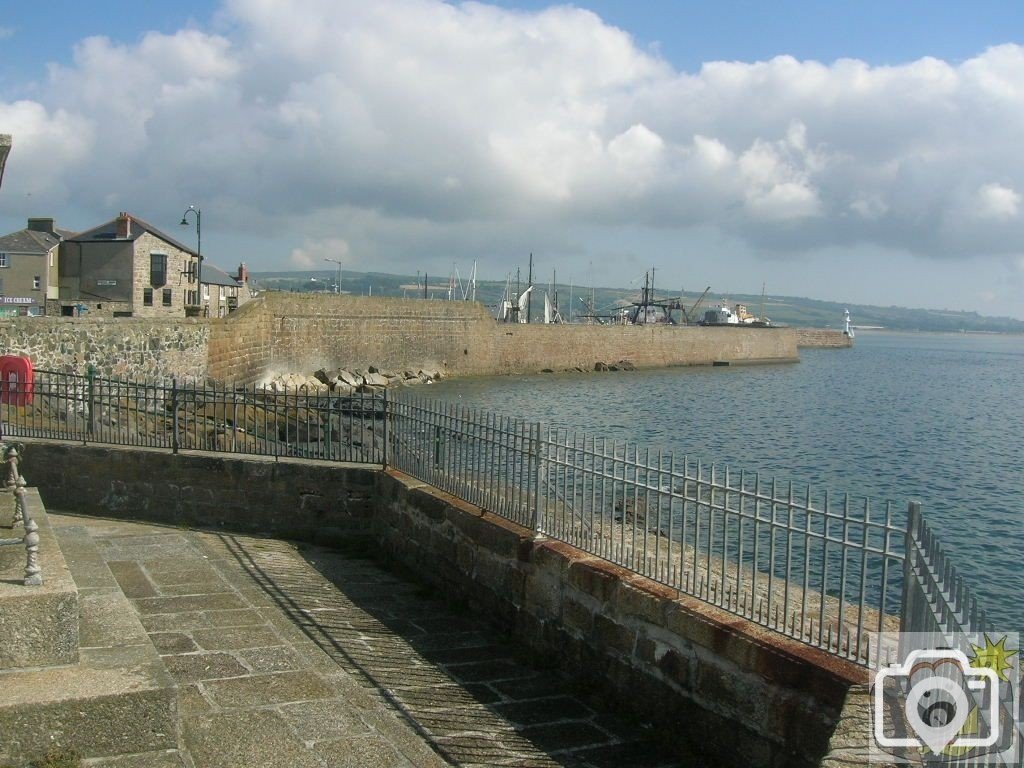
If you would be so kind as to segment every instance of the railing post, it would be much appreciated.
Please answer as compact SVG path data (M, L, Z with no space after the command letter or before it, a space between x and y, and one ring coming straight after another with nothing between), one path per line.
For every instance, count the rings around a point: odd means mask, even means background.
M903 586L900 611L900 632L907 632L915 631L911 614L915 604L913 587L914 567L913 559L916 552L915 538L920 530L921 516L921 502L909 502L908 507L908 517L905 538L903 570Z
M94 365L89 364L86 371L87 375L87 425L86 430L87 436L91 436L94 432L95 383L95 379L96 369Z
M531 474L533 481L533 508L531 526L534 532L535 538L543 535L543 526L544 520L540 505L540 483L542 468L544 464L542 453L543 447L540 437L541 424L535 421L531 429L531 441L530 460L533 465Z
M178 390L176 382L176 378L172 378L171 402L172 410L172 453L177 454L179 450L179 440L178 436L179 432L178 399Z
M388 466L388 451L389 431L388 427L391 416L389 404L387 387L383 388L383 444L382 467L385 471Z

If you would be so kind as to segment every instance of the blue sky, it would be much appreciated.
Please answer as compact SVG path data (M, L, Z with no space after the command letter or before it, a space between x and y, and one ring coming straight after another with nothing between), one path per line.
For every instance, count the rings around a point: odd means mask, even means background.
M318 268L339 255L354 269L446 274L456 262L464 274L477 259L482 276L499 279L532 251L546 272L626 286L654 265L669 285L719 293L767 291L856 302L966 309L1024 318L1024 167L1018 147L1024 128L1024 3L592 2L554 8L536 1L444 6L439 0L396 0L371 4L342 0L186 2L171 4L114 2L10 4L0 16L0 131L16 135L0 199L0 230L17 230L28 215L55 215L68 228L86 228L127 209L159 226L176 227L182 209L193 202L204 209L204 252L224 269L246 260L254 270Z

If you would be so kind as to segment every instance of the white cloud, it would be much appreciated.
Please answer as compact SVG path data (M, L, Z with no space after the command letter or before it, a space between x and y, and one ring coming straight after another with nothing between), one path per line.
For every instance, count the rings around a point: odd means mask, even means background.
M977 194L977 212L978 216L1002 221L1015 218L1018 213L1022 196L1011 188L995 183L988 183L979 188Z
M427 0L369 3L353 0L305 0L298 6L261 0L228 0L223 35L188 28L173 34L150 33L130 44L99 37L80 41L72 65L55 69L34 102L0 103L0 126L16 135L4 189L14 199L29 191L44 208L72 201L101 221L123 205L147 218L197 199L216 211L221 230L290 232L300 220L319 222L290 253L294 264L322 264L321 245L339 237L362 245L387 238L389 229L472 230L481 243L524 229L561 241L564 228L624 224L683 230L694 225L747 241L760 251L797 252L863 244L937 257L1015 253L1024 235L1018 189L1024 189L1024 157L1017 148L1024 131L1024 46L995 47L959 64L928 58L897 66L874 67L852 59L826 63L782 57L760 62L709 62L696 73L679 72L589 11L563 5L535 13ZM364 228L353 233L338 222L357 222Z
M336 259L345 262L350 253L350 246L346 240L339 238L328 238L324 239L305 240L302 246L291 250L290 259L293 265L300 268L334 269L338 266L332 262L327 262L326 259Z

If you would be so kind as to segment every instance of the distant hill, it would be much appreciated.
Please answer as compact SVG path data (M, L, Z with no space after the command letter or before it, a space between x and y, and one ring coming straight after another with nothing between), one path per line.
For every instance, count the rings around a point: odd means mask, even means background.
M849 304L798 297L766 295L763 299L763 312L774 324L809 327L837 328L842 326L844 309L849 309L855 326L875 326L895 330L917 330L922 331L1024 333L1024 321L1006 317L989 317L973 312ZM423 297L422 277L344 270L341 289L344 293L360 295ZM252 276L261 289L303 292L334 292L337 272L327 269L298 272L253 272ZM594 315L608 317L617 309L641 298L639 289L575 287L571 303L573 319L591 313L588 308L593 290ZM742 303L755 315L762 315L762 299L761 295L731 294L725 297L709 291L695 315L725 299L731 305ZM506 286L504 281L478 280L476 291L477 300L493 308L500 302ZM450 291L447 278L431 277L426 296L436 299L461 298L470 289L466 282ZM543 317L543 291L552 292L550 285L537 283L532 315L535 322ZM569 318L570 291L567 283L554 286L563 318ZM701 294L686 292L681 297L683 305L691 308ZM659 291L657 297L681 298L679 293L667 294Z

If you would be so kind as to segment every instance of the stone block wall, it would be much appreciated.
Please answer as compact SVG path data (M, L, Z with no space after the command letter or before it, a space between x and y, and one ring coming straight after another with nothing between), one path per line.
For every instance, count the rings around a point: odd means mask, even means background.
M261 299L248 302L225 318L209 321L210 332L207 357L210 377L223 384L249 384L260 381L270 368L273 355L273 337L270 318Z
M286 538L329 544L368 536L374 508L375 471L364 467L347 468L336 463L205 454L172 454L165 450L72 445L48 441L30 441L23 464L27 480L38 489L46 508L85 514L246 532L269 533Z
M99 376L163 383L176 376L181 381L205 381L208 370L208 354L209 324L200 320L185 319L167 320L45 317L0 320L1 354L27 355L36 367L85 375L88 364L94 365Z
M484 305L474 303L270 292L229 317L212 331L210 375L217 380L246 383L288 372L310 373L320 367L364 368L372 365L395 370L438 370L450 376L488 375L582 368L591 370L596 362L614 363L626 359L638 367L711 364L715 362L789 362L798 360L796 337L791 329L774 329L500 324L493 320Z
M797 335L797 346L803 348L844 348L853 346L853 340L841 331L828 329L806 328L796 328L791 330Z

